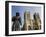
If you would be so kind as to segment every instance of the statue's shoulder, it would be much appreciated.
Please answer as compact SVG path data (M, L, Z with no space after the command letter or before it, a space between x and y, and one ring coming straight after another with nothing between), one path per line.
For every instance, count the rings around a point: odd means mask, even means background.
M13 23L15 21L16 17L14 15L12 18Z

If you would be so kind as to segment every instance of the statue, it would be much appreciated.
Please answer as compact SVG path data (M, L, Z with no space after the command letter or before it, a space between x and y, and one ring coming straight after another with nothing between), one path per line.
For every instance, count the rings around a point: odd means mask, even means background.
M20 25L22 25L21 20L21 18L18 12L17 11L16 16L12 17L13 24L12 27L12 31L20 31Z

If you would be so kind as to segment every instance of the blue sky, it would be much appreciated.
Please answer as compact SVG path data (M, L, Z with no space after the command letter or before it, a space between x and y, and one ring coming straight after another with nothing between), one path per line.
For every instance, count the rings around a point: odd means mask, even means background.
M24 21L24 13L27 9L28 10L30 11L30 15L31 13L32 15L36 12L38 12L40 16L41 12L41 7L31 6L12 6L12 16L16 16L16 12L19 12L23 23Z
M34 12L41 12L41 7L37 7L31 6L32 7L28 6L12 6L12 16L15 16L17 11L18 12L20 13L20 17L25 11L25 10L29 10L32 15Z

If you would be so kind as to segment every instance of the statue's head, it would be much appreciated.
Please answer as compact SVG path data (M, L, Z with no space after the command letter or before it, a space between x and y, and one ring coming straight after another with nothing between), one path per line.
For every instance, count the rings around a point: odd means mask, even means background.
M19 12L16 12L16 16L19 16Z

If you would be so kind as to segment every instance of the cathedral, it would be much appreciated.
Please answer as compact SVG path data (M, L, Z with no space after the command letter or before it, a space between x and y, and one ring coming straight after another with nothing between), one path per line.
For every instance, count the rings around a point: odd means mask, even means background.
M30 15L30 11L25 11L24 16L24 30L32 30L33 28L33 22L31 18L32 18Z

